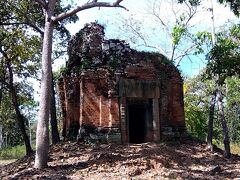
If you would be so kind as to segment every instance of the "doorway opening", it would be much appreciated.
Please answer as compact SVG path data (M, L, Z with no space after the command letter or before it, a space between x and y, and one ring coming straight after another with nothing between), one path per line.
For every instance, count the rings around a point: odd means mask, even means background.
M129 142L132 143L142 143L153 140L152 139L152 108L151 104L149 100L136 100L128 103L128 112L129 132Z

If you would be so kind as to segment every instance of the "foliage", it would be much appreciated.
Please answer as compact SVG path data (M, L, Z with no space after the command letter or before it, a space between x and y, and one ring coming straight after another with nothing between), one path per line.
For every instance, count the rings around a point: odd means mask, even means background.
M198 76L187 80L184 85L185 97L185 105L186 125L188 132L195 137L200 139L205 140L207 133L208 111L209 95L213 90L215 86L212 80L204 80L200 77L202 76ZM240 80L238 76L236 77L229 77L226 79L226 83L223 89L225 110L226 120L228 124L229 131L229 135L232 143L236 143L240 142L240 94L238 90L240 87ZM214 117L214 130L213 134L214 138L215 145L221 145L223 137L221 123L218 117L217 112Z
M186 119L185 117L186 122L186 126L188 131L193 136L202 140L205 140L207 133L207 128L208 108L208 103L209 99L208 95L210 91L211 91L213 87L211 82L210 81L206 82L201 81L201 76L197 76L197 77L187 80L185 84L184 83L185 89L185 113Z
M2 91L2 102L0 108L0 123L3 127L3 133L4 143L8 146L14 146L23 143L23 140L19 128L18 124L16 120L16 115L15 110L12 104L12 101L10 95L8 91ZM36 107L36 103L33 99L32 88L29 84L19 83L18 82L17 87L18 100L21 105L20 107L19 107L24 116L28 118L27 120L25 117L25 124L28 125L28 120L33 120L35 119L34 115L34 108Z
M16 89L17 97L20 111L24 116L29 118L29 114L35 113L36 104L33 100L33 88L29 86L28 78L32 78L39 79L39 75L38 73L40 66L41 53L40 52L42 48L41 46L45 22L44 9L35 1L27 0L17 1L13 0L5 1L0 0L1 7L0 12L0 23L1 27L0 32L0 48L1 52L0 59L0 90L5 92L0 94L4 101L0 101L1 115L2 116L9 120L1 122L4 128L4 135L8 134L9 142L11 146L22 142L21 136L19 134L20 131L16 128L18 127L14 121L16 117L9 95L12 91L9 86L10 82L10 76L7 70L7 66L10 67L14 77L13 88ZM70 37L70 34L65 27L66 24L70 22L75 22L79 19L75 14L60 23L55 23L54 40L56 44L53 55L55 59L62 55L66 52L65 49L66 44ZM71 6L62 6L61 1L58 1L56 5L55 12L57 14L70 10ZM17 133L15 140L14 137L9 135L9 129L12 129L11 134ZM9 117L5 116L4 112L9 112L5 110L10 110ZM10 102L6 104L6 98ZM32 111L29 113L29 108Z
M196 49L195 54L199 54L206 53L206 58L208 61L205 76L206 79L212 79L214 75L219 75L219 82L221 85L224 84L226 78L229 77L240 74L240 50L239 46L240 42L240 24L233 24L231 27L227 26L222 31L217 33L216 36L216 42L212 48L211 40L212 38L210 32L197 32L195 40L198 45Z
M197 44L196 49L194 53L194 55L196 55L206 53L206 51L209 52L212 47L212 43L211 40L212 36L210 32L204 31L200 31L196 33L194 40L196 43Z
M24 145L19 145L17 146L4 148L0 150L0 160L14 159L18 159L22 158L25 154L25 149Z
M173 39L172 40L174 45L178 45L180 42L180 41L185 34L187 30L184 26L185 25L175 25L173 28L172 35Z
M5 68L6 64L6 62L11 60L11 64L15 75L19 77L19 78L23 78L34 77L37 73L37 71L39 67L39 58L40 43L40 39L36 36L35 35L29 36L29 33L22 29L17 27L13 27L15 28L8 28L4 29L4 28L0 29L0 44L1 48L0 50L3 55L3 57L1 57L1 61L2 65L0 68Z
M44 25L45 21L44 12L42 8L39 4L34 1L30 0L26 0L18 1L13 0L5 1L1 0L0 3L1 8L0 13L0 25L3 25L5 27L17 27L27 32L31 32L31 36L36 33L43 37ZM75 15L55 24L54 39L55 47L53 51L53 60L58 58L66 53L65 47L67 43L70 38L70 33L65 27L66 23L76 22L79 18ZM60 13L65 12L71 8L71 5L63 6L61 1L57 1L55 11L55 15Z
M226 78L229 77L239 74L240 74L240 50L239 46L240 42L240 24L236 25L234 25L228 29L221 32L217 34L217 42L211 50L208 56L209 56L209 61L207 65L207 73L209 76L218 74L219 76L220 74L220 84L223 84ZM215 61L211 61L212 58Z
M240 103L240 81L239 76L234 76L232 77L230 79L230 77L226 79L226 94L227 102L227 106L232 107L237 104L239 107Z
M29 144L28 138L23 135L26 130L27 121L25 111L27 108L29 111L29 107L34 107L35 103L33 100L33 90L28 81L28 78L37 78L38 72L40 66L39 59L40 61L41 38L27 28L26 26L28 22L22 22L23 18L26 18L25 15L20 16L23 11L28 11L24 3L27 1L22 1L15 5L16 1L1 1L0 3L5 7L10 9L1 9L0 14L0 22L1 26L0 33L0 50L1 54L0 59L0 84L2 99L0 106L1 125L3 125L3 134L6 144L12 146L22 143L24 139L25 144ZM31 146L26 145L28 150L27 153L30 153ZM16 11L17 8L22 8L21 12ZM7 111L9 114L5 115Z
M229 126L228 124L230 135L230 137L231 141L235 143L240 142L240 90L240 81L239 76L235 77L227 78L226 81L225 93L226 95L226 116Z
M9 96L6 92L3 92L3 97L0 110L0 123L3 127L3 132L4 143L11 146L14 146L19 144L22 143L22 138L15 119L16 117L15 112L12 106L10 97Z

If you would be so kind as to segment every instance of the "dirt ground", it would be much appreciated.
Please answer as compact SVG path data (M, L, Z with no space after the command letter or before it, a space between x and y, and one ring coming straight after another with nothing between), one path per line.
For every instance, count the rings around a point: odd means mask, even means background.
M67 142L50 147L49 167L43 170L33 169L34 157L26 158L1 167L0 179L71 179L75 180L80 179L90 179L94 180L101 179L123 180L132 179L160 179L219 179L235 179L240 178L240 157L235 155L230 159L223 158L221 151L216 149L214 152L209 152L205 150L205 144L193 141L186 141L183 143L178 142L158 143L130 144L126 145L114 144L89 145Z
M10 160L0 160L0 167L1 167L14 162L16 161L16 159L12 159Z

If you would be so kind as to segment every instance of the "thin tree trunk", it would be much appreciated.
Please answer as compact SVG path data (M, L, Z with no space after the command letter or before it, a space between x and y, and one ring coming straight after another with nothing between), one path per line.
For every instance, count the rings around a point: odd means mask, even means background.
M39 0L35 2L40 4L43 8L45 13L45 26L43 43L42 58L42 78L41 83L40 100L39 121L38 119L37 129L36 150L35 163L34 167L41 169L47 167L48 154L49 142L49 132L48 128L49 122L49 116L51 88L51 75L52 71L51 62L52 47L54 23L56 23L74 15L80 11L96 7L120 7L126 9L119 4L123 1L121 0L117 0L113 3L93 1L89 1L81 6L77 6L76 8L60 14L54 18L54 11L57 0L51 0L45 1Z
M35 163L34 167L37 168L41 169L47 167L48 158L49 140L49 117L51 89L51 74L52 70L51 65L52 41L53 35L53 30L54 26L52 20L50 19L52 15L54 7L53 5L52 9L49 10L48 15L46 18L44 36L43 42L42 59L42 74L41 85L40 102L39 117L37 126L36 143L36 150Z
M52 91L51 96L51 122L50 120L51 125L51 129L52 143L55 144L59 142L60 142L60 140L58 128L58 124L56 114L56 104L55 95L54 84L53 75L51 72L52 77L51 80L52 78L51 87L51 93Z
M224 146L224 157L229 158L231 157L230 148L230 144L228 132L228 129L224 114L224 109L222 99L223 101L222 93L220 89L220 87L217 92L217 99L219 111L219 114L222 126L224 141L223 140Z
M0 83L0 109L1 107L3 94L3 89Z
M207 144L207 149L211 150L212 152L213 150L213 146L212 142L213 136L213 127L214 117L214 113L216 98L216 90L215 90L212 95L210 102L209 113L208 128Z
M25 117L21 114L19 110L19 106L18 105L14 105L17 116L19 126L24 140L26 151L26 155L28 156L32 154L33 152L29 138L26 132L26 129L24 121Z
M229 129L230 135L230 140L231 142L235 142L236 140L237 134L238 120L239 122L238 118L239 120L238 111L238 107L237 102L234 102L232 106L232 111L234 111L233 119L231 123L231 129Z
M29 138L26 132L26 129L24 121L25 118L24 117L21 113L19 109L19 105L17 96L15 86L14 88L13 79L13 75L11 66L9 62L7 62L7 66L9 71L9 88L11 95L12 101L15 111L17 118L18 125L20 129L21 133L22 134L25 145L26 151L26 155L28 156L32 154L33 152Z
M240 108L238 104L237 105L237 112L238 118L240 121Z

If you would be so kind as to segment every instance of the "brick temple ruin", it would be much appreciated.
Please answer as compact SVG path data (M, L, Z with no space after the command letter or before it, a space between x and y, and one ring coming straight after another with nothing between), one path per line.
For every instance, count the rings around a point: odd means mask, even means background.
M126 143L141 143L151 141L158 141L165 138L172 138L181 137L185 131L184 107L183 98L183 81L178 70L167 58L162 55L157 53L141 52L131 49L126 42L116 39L104 40L104 27L96 23L89 23L73 37L69 43L68 48L69 59L58 83L60 99L63 115L63 135L65 138L74 137L88 130L97 137L100 141L112 141Z

